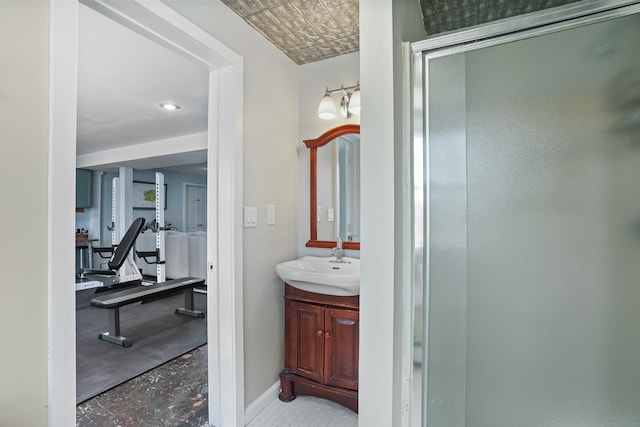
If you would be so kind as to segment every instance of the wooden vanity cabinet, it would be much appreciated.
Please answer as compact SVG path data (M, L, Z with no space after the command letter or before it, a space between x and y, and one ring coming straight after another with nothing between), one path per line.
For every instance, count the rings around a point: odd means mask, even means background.
M357 412L359 336L359 296L333 296L306 292L285 284L285 367L280 376L281 383L280 400L291 401L298 395L313 395L337 402Z

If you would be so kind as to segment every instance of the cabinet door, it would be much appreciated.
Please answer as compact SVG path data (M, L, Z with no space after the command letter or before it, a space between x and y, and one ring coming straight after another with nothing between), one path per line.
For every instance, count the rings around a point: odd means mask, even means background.
M324 357L324 308L320 306L292 301L291 300L289 310L289 334L290 368L293 373L318 381L323 381Z
M325 314L325 384L358 390L358 367L359 345L359 312L352 310L327 308Z
M76 208L90 208L92 205L93 182L92 180L93 174L91 170L80 169L76 169Z

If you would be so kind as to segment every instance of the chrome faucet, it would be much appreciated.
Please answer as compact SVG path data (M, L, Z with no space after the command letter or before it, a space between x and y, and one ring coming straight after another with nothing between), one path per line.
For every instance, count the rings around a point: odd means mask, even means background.
M342 248L343 239L340 237L338 237L337 242L337 246L333 249L331 254L336 258L335 262L343 262L342 259L343 253L344 255L344 251Z

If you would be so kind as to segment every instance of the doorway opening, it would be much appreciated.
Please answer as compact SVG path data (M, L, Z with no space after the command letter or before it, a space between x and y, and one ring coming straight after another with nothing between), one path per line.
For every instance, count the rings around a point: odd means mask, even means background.
M208 197L215 207L208 210L207 281L217 287L217 293L207 293L207 304L215 314L208 317L209 367L209 423L222 426L241 425L244 414L242 367L241 228L236 219L240 217L241 189L235 176L241 173L241 140L242 96L242 58L186 20L160 1L111 2L106 0L84 2L90 7L160 44L202 64L209 72L209 99L208 130L207 142L209 171L208 188L218 188L218 193ZM50 266L49 296L50 304L50 356L49 361L50 383L50 424L55 425L72 425L75 421L75 359L68 354L74 354L74 289L67 284L73 281L75 266L70 237L74 228L68 214L74 204L67 187L58 184L72 182L76 164L75 146L68 143L75 140L76 96L75 88L77 79L75 47L78 39L78 2L51 2L51 9L51 123L50 152L55 153L50 164ZM218 253L217 246L222 243L233 250ZM218 146L218 140L232 141L222 147ZM226 105L224 112L216 105ZM124 146L121 153L129 153Z

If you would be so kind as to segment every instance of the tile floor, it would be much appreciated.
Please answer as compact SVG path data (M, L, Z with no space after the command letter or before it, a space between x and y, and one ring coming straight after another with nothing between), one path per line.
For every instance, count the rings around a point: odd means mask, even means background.
M270 404L267 408L248 424L249 427L273 427L277 426L298 427L358 427L358 416L350 410L336 403L326 400L314 397L306 396L299 396L294 401L286 403L276 400Z
M206 372L207 346L205 345L89 400L77 406L76 426L165 427L181 426L186 427L203 427L208 425L207 383ZM317 427L321 426L342 427L357 427L359 416L350 410L333 402L318 398L306 396L301 396L286 404L276 399L261 413L248 423L248 427Z

